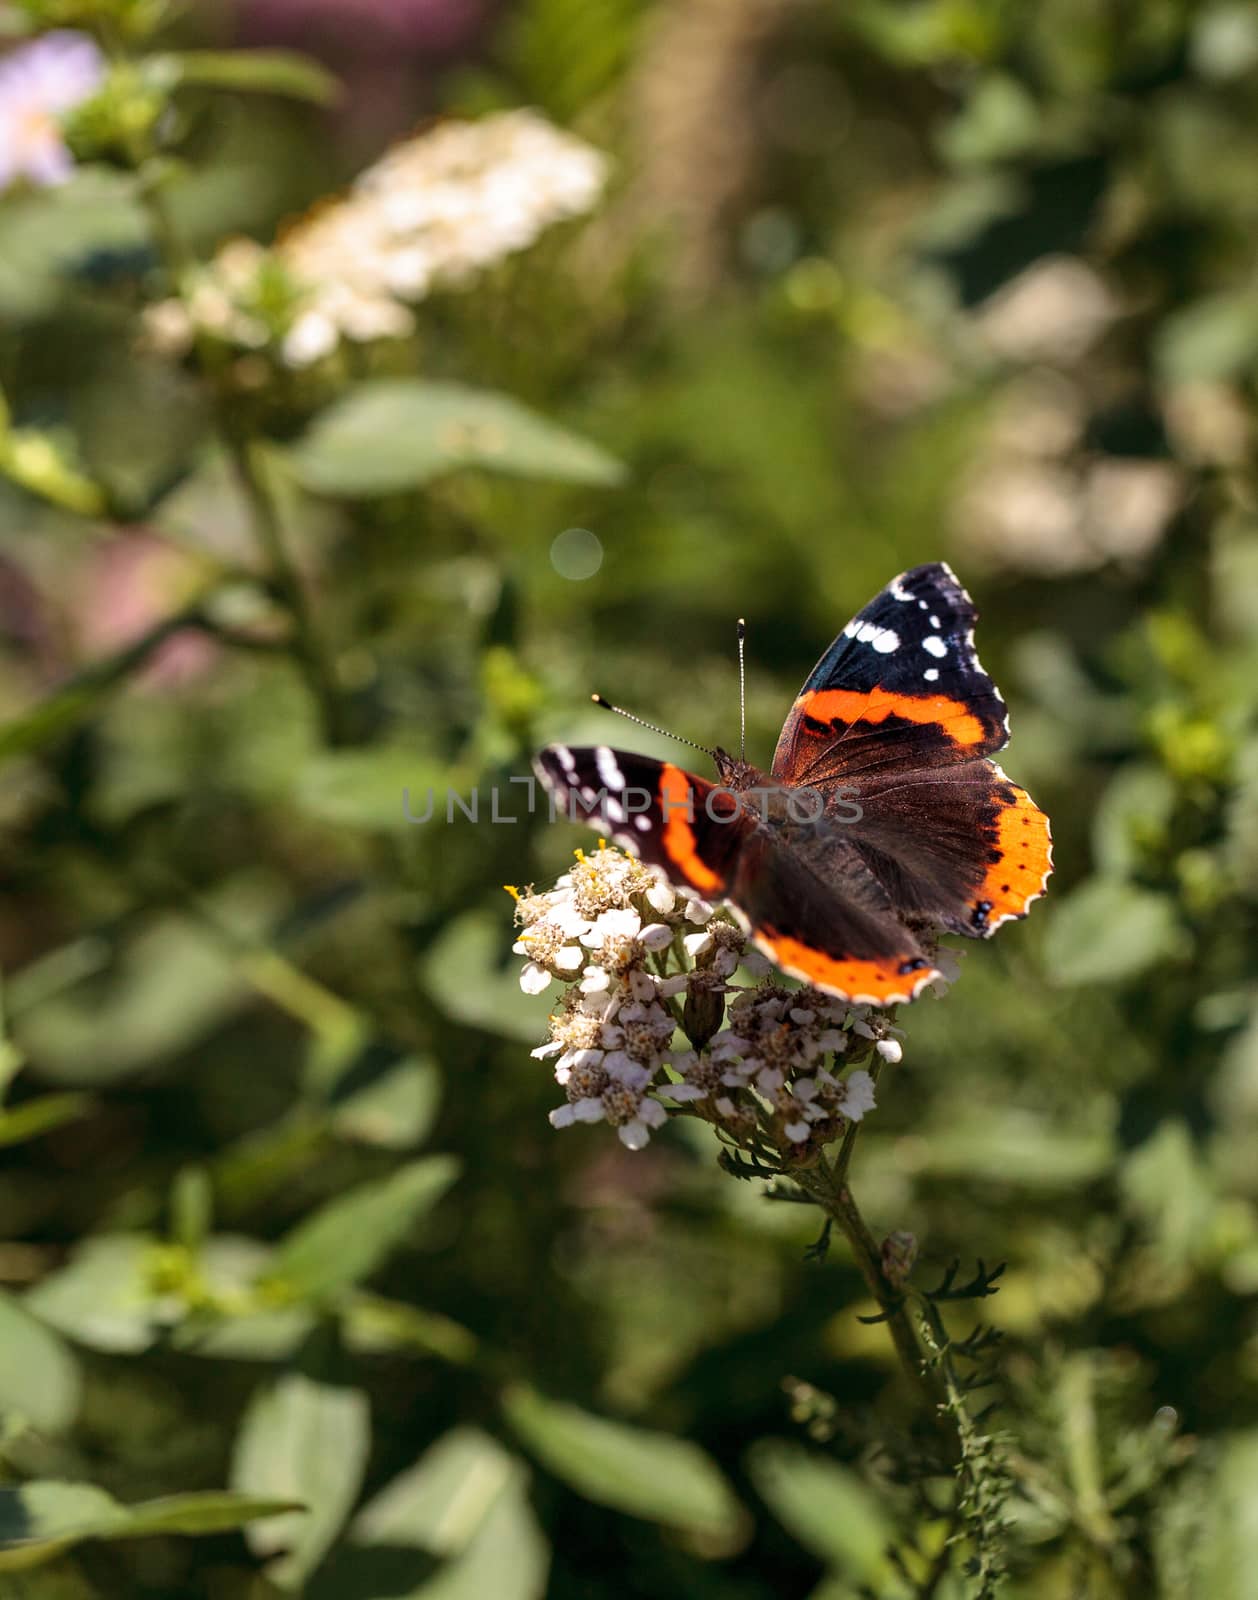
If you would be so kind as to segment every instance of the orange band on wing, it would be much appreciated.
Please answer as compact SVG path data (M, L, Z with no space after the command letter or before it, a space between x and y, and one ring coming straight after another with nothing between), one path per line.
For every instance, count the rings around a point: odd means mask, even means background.
M886 1005L913 1000L926 984L940 975L939 970L923 958L920 967L911 965L911 958L892 958L869 960L835 958L770 928L764 928L754 933L755 942L763 952L789 975L799 978L843 999L862 1004ZM911 966L907 972L900 969Z
M977 746L988 737L989 729L964 703L944 696L911 696L894 694L876 689L868 693L834 689L806 692L796 700L794 709L803 715L825 722L836 720L852 724L861 722L880 723L893 715L911 723L943 726L951 738L960 746Z
M1044 893L1052 868L1051 836L1048 818L1035 804L1025 790L1005 780L1005 784L1012 797L1006 801L997 818L997 838L994 848L1000 852L1000 859L989 868L975 898L976 919L981 914L984 933L990 933L1005 921L1024 916L1032 902Z
M665 823L662 836L663 847L671 863L695 887L705 892L719 892L725 887L725 880L705 863L699 854L692 819L696 795L693 780L682 770L666 763L661 768L659 792Z

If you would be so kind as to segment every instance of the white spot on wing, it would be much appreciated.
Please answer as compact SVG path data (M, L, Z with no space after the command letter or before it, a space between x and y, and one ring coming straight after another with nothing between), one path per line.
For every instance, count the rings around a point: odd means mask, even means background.
M649 832L651 828L651 819L647 814L642 813L635 816L634 820L634 824L637 829L642 832Z
M925 670L923 674L924 680L932 682L937 681L940 676L939 669L931 667Z
M932 635L925 638L922 643L922 648L935 657L942 658L947 654L947 646L942 638Z
M576 771L576 764L572 752L568 747L561 745L554 745L553 752L565 772L572 774Z
M610 747L601 746L596 748L595 754L597 770L602 781L609 789L622 790L625 786L624 776Z
M899 648L900 640L899 635L892 629L880 627L870 622L860 623L857 619L845 625L844 634L857 642L870 644L877 653L890 654Z
M931 626L938 629L941 625L939 617L933 613L929 619Z
M889 593L898 601L907 602L914 598L912 592L905 588L900 579L896 578L888 586Z

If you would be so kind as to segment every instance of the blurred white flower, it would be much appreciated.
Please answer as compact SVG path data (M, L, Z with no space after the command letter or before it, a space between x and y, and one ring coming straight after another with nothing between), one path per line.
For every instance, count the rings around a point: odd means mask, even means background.
M105 75L105 62L95 43L86 34L59 29L18 47L0 59L0 191L21 180L43 187L63 183L73 171L73 159L62 136L60 117L90 97L100 87Z
M981 341L994 353L1009 361L1044 361L1069 364L1085 354L1119 313L1115 298L1097 273L1084 261L1064 254L1042 257L982 303L975 317Z
M1023 375L1005 389L988 426L987 437L963 479L951 516L959 544L996 566L1043 575L1090 571L1110 561L1135 562L1152 551L1185 498L1184 474L1173 462L1087 454L1082 444L1086 410L1081 389L1062 375L1042 368Z
M407 335L415 325L411 306L439 288L461 285L497 262L532 245L548 227L592 210L606 182L607 160L598 150L523 108L471 121L447 121L398 145L361 174L347 194L322 204L282 233L271 252L241 240L229 241L183 291L182 301L158 307L147 317L150 341L173 353L190 346L198 330L247 348L274 340L281 360L292 368L308 366L333 352L342 341L360 343ZM270 327L256 313L267 301L261 274L268 265L286 280L289 302L274 307ZM249 264L244 278L233 268Z

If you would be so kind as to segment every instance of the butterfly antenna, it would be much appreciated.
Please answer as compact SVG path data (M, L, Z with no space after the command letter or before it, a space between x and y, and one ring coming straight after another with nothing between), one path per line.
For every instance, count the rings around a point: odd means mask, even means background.
M746 715L745 692L745 649L746 627L745 619L739 618L737 624L737 632L739 667L740 717L740 760L746 761Z
M716 751L674 733L658 725L652 723L610 702L600 694L595 693L590 697L596 705L613 712L651 731L700 751L715 760Z

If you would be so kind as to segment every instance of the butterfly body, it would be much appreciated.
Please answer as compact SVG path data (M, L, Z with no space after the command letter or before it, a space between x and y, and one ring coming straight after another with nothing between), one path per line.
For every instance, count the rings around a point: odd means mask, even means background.
M880 1006L911 999L940 973L932 954L939 931L981 938L1025 911L1043 891L1052 866L1048 819L990 758L1009 738L1004 704L973 650L974 606L946 564L936 563L901 574L851 620L815 667L788 713L769 773L717 749L717 784L672 764L606 747L551 746L538 755L537 773L572 814L607 828L620 843L706 896L726 900L757 943L783 970L844 998Z

